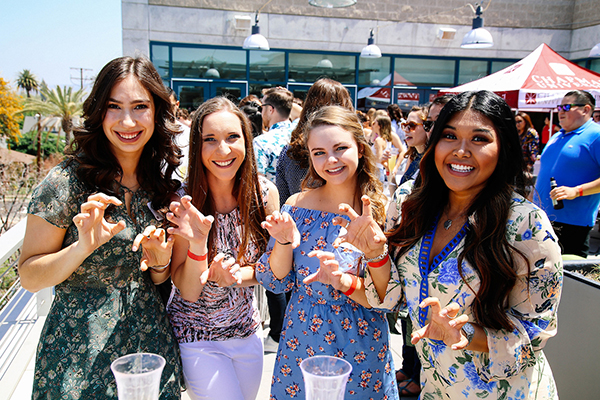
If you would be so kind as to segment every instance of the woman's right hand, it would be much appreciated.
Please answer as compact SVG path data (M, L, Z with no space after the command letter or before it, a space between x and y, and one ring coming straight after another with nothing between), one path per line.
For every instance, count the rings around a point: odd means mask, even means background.
M195 244L201 245L206 244L214 218L213 216L205 216L193 205L191 196L186 195L181 198L180 202L171 202L170 207L170 211L166 216L167 220L177 226L175 227L169 227L166 231L170 234L179 236L188 241L190 245Z
M242 279L239 265L234 258L223 253L218 253L213 259L208 269L201 274L200 279L200 283L204 285L209 281L215 282L219 287L227 287L242 283Z
M107 195L103 193L96 193L88 197L87 201L81 205L81 212L74 217L73 221L78 231L78 244L89 253L91 253L101 246L106 243L115 235L125 228L125 221L120 221L115 224L107 222L104 216L106 208L111 204L117 206L121 206L122 202L115 197Z
M261 226L265 229L267 229L269 233L275 240L281 244L287 243L291 243L292 248L297 248L300 244L300 234L296 226L294 219L286 212L280 213L279 211L275 211L270 215L266 217L266 221L261 222Z

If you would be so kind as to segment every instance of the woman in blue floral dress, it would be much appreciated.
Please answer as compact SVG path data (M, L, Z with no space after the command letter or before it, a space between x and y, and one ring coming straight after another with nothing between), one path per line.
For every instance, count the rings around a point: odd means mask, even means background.
M375 173L374 157L364 137L359 121L354 113L339 106L329 106L321 109L313 115L304 134L310 157L310 168L303 185L308 189L289 198L281 211L268 216L263 225L273 237L266 252L256 265L256 277L267 289L275 292L292 291L286 314L274 370L270 399L277 400L305 397L303 378L299 365L302 360L315 355L331 355L346 359L353 367L346 388L345 399L398 399L398 394L394 374L394 368L389 343L389 330L385 313L370 309L364 296L356 301L348 299L351 291L342 292L327 284L313 282L321 264L337 264L358 284L357 276L365 273L361 261L363 254L351 246L334 248L333 243L339 235L339 203L346 203L355 208L361 208L361 196L368 195L374 204L375 218L383 224L385 200Z
M118 357L137 352L149 352L161 355L167 360L162 374L160 399L180 399L180 366L177 343L155 284L168 280L172 240L165 240L165 230L158 227L162 216L154 211L167 206L179 183L170 178L178 164L178 151L175 146L176 126L172 123L171 104L159 74L148 59L124 57L109 62L100 72L90 95L84 104L84 126L75 130L73 151L64 162L55 167L35 190L28 211L27 227L19 263L19 272L23 287L33 292L54 285L56 294L40 337L35 368L33 399L117 399L117 387L109 365Z
M511 110L501 98L490 92L465 92L453 98L444 108L434 126L430 144L421 161L422 184L412 189L411 195L399 193L399 210L392 204L391 213L401 211L399 226L387 237L397 269L389 263L379 268L369 268L365 281L367 298L373 306L391 308L406 307L414 327L411 340L416 346L422 365L421 382L423 399L474 398L499 399L558 399L552 372L542 350L547 340L556 334L557 326L556 316L562 287L562 261L556 237L545 213L523 197L526 185L518 135ZM386 242L381 231L359 235L366 226L377 228L372 221L352 215L345 240L356 243L355 234L374 245ZM338 277L343 291L348 285L344 273Z

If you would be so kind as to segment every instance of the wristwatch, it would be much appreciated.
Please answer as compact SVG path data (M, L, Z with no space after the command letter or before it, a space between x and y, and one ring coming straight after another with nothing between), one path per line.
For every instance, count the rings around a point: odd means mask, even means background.
M475 330L474 326L470 323L467 322L462 326L461 331L468 341L468 345L466 346L470 345L475 334Z

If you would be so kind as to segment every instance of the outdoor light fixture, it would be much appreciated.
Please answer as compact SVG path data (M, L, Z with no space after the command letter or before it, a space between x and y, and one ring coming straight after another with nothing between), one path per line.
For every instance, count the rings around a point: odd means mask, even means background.
M357 3L357 0L309 0L309 4L313 6L327 8L338 8L351 6Z
M600 43L598 43L592 48L588 56L590 58L595 58L600 57Z
M461 48L475 49L480 48L485 48L493 46L493 39L491 34L487 30L483 28L483 18L480 17L483 13L480 4L476 3L476 9L470 4L468 4L471 8L476 14L476 18L473 18L472 29L463 39L461 44Z
M382 57L382 55L381 51L378 46L374 44L374 36L373 29L371 29L370 34L370 36L368 40L368 45L363 48L360 55L361 58L378 58Z
M269 44L267 40L264 36L260 34L260 29L258 25L259 19L259 11L257 11L255 18L255 24L252 28L252 34L245 39L243 45L243 49L256 50L270 50Z
M326 69L331 69L333 68L333 64L332 63L329 59L325 58L324 58L317 63L316 67Z
M220 74L218 70L211 64L210 68L205 72L204 77L207 78L218 79L220 78Z

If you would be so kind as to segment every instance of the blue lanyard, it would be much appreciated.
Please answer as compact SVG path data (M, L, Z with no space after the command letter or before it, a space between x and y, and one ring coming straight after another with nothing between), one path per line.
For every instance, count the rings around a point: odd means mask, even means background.
M452 252L466 234L468 227L468 222L465 222L461 229L454 237L444 248L441 253L434 258L431 264L429 264L429 259L440 215L438 215L434 221L432 226L428 232L423 237L419 254L419 269L421 277L420 291L419 294L420 299L419 304L428 297L429 286L428 281L428 276L446 257L451 252ZM424 326L427 318L428 308L419 308L419 322L420 328Z

